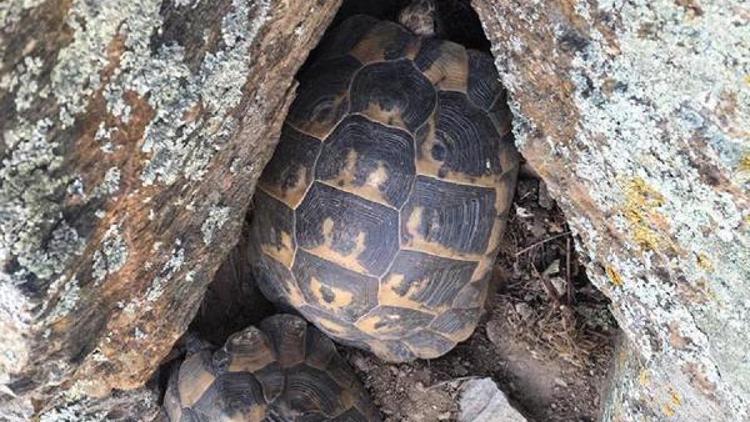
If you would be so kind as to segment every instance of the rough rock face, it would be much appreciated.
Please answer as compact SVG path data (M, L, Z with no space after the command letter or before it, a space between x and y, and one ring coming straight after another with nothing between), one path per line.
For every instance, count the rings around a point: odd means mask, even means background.
M112 388L134 388L143 384L188 325L217 266L235 242L258 175L268 159L293 92L293 76L332 18L340 1L266 0L148 0L144 1L16 0L0 3L0 163L0 392L41 397L59 387L100 395Z
M750 298L750 203L748 195L750 167L750 61L746 53L750 50L750 8L740 1L582 1L538 2L474 0L515 111L514 129L521 152L544 179L568 217L593 282L613 301L613 310L630 343L622 349L614 390L605 415L609 421L673 417L677 420L747 420L750 416L750 363L748 359Z

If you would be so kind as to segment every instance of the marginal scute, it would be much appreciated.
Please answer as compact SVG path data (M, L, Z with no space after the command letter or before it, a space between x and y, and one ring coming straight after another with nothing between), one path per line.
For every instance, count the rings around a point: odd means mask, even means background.
M294 258L280 259L278 236L266 235L266 251L253 259L261 263L253 266L261 289L272 301L294 309L339 343L373 352L382 359L398 362L440 356L468 337L475 328L488 293L490 271L497 254L513 196L520 158L512 140L510 111L490 55L432 37L417 36L398 25L359 16L342 23L314 54L312 63L300 77L299 98L292 107L287 122L296 132L286 134L284 139L300 144L296 149L280 144L278 153L287 155L265 169L264 179L286 188L275 194L293 210ZM306 353L307 365L321 369L329 355ZM262 215L253 224L276 221ZM271 222L284 232L290 223ZM261 195L256 199L256 213L265 200ZM314 169L309 163L315 154Z
M290 107L287 122L300 131L320 139L324 138L335 126L347 112L349 107L349 95L348 90L351 79L361 66L357 60L350 56L343 56L326 60L311 67L301 78L301 84L294 102Z
M355 325L359 328L366 332L383 339L400 339L417 331L418 329L427 325L432 321L434 315L417 310L391 306L378 306L359 320Z
M350 54L364 64L368 64L390 60L395 60L404 57L413 58L417 50L416 38L408 31L399 25L389 22L382 22L375 26L351 49Z
M296 248L294 225L295 219L293 210L280 201L262 191L257 191L255 197L257 208L254 217L257 223L252 226L251 233L254 245L256 245L260 252L272 258L286 267L291 267Z
M496 99L502 94L503 90L499 80L499 76L494 64L492 57L485 53L475 50L467 50L469 67L467 95L474 104L486 111L489 111Z
M293 209L299 204L313 180L315 162L322 147L320 140L300 132L287 124L283 126L282 133L274 154L266 167L267 171L263 172L257 184L266 192Z
M186 359L180 367L178 376L177 389L179 400L184 406L191 406L196 403L199 399L210 387L214 381L215 377L210 366L209 354L206 352L200 352L193 355Z
M387 274L382 279L379 292L379 304L427 310L428 312L445 311L449 309L453 300L471 276L478 264L473 261L457 260L436 256L421 252L404 250L399 252Z
M422 43L421 48L414 61L415 65L419 68L436 88L442 91L456 91L464 93L467 92L467 88L469 76L469 62L466 50L463 46L449 41L428 38Z

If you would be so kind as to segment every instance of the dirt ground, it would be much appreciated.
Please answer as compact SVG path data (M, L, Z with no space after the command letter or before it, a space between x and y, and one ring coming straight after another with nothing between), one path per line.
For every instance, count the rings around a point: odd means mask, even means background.
M572 240L562 214L534 177L520 179L513 216L506 232L505 247L498 258L494 277L496 293L490 296L482 321L471 338L440 359L395 365L386 363L363 351L341 348L370 392L386 421L428 421L455 420L458 410L458 394L461 381L471 377L491 377L507 395L516 408L532 421L592 421L598 418L600 393L610 366L617 327L607 307L607 301L588 281L576 259Z

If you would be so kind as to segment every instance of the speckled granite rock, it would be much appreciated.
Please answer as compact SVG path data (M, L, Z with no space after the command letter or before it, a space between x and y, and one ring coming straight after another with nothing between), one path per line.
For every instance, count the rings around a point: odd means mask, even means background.
M332 18L341 1L265 0L148 0L144 1L12 0L0 4L0 220L0 394L33 395L41 408L47 404L43 399L58 390L104 395L112 388L130 389L141 386L187 327L216 268L235 242L258 175L269 157L295 86L291 79Z
M473 0L493 47L496 64L509 91L515 116L514 129L520 150L544 180L568 217L592 281L613 301L613 310L630 343L622 348L618 376L604 416L608 420L750 420L750 330L746 327L750 316L750 167L750 8L742 1L520 1Z
M458 416L458 422L526 422L527 419L511 406L503 392L499 390L495 382L490 378L479 378L466 381L461 388L460 399L459 404L460 412Z

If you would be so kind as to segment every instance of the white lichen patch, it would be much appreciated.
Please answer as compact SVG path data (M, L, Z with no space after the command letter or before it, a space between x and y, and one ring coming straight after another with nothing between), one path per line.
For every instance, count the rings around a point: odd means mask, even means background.
M105 234L100 247L93 255L92 276L96 281L97 284L102 282L109 275L114 274L122 268L125 264L129 254L127 245L122 236L120 225L112 225Z
M117 167L110 167L107 171L102 182L95 188L94 193L95 196L110 196L118 192L120 187L121 173L120 169Z
M180 240L177 240L174 247L171 251L169 260L165 264L157 276L153 280L146 294L146 300L149 302L153 302L159 299L163 293L167 284L181 268L185 259L184 254L185 252Z
M203 235L203 240L204 244L209 245L215 237L215 233L223 227L224 223L228 220L231 209L230 207L217 206L216 205L209 207L208 215L201 227L201 231Z

